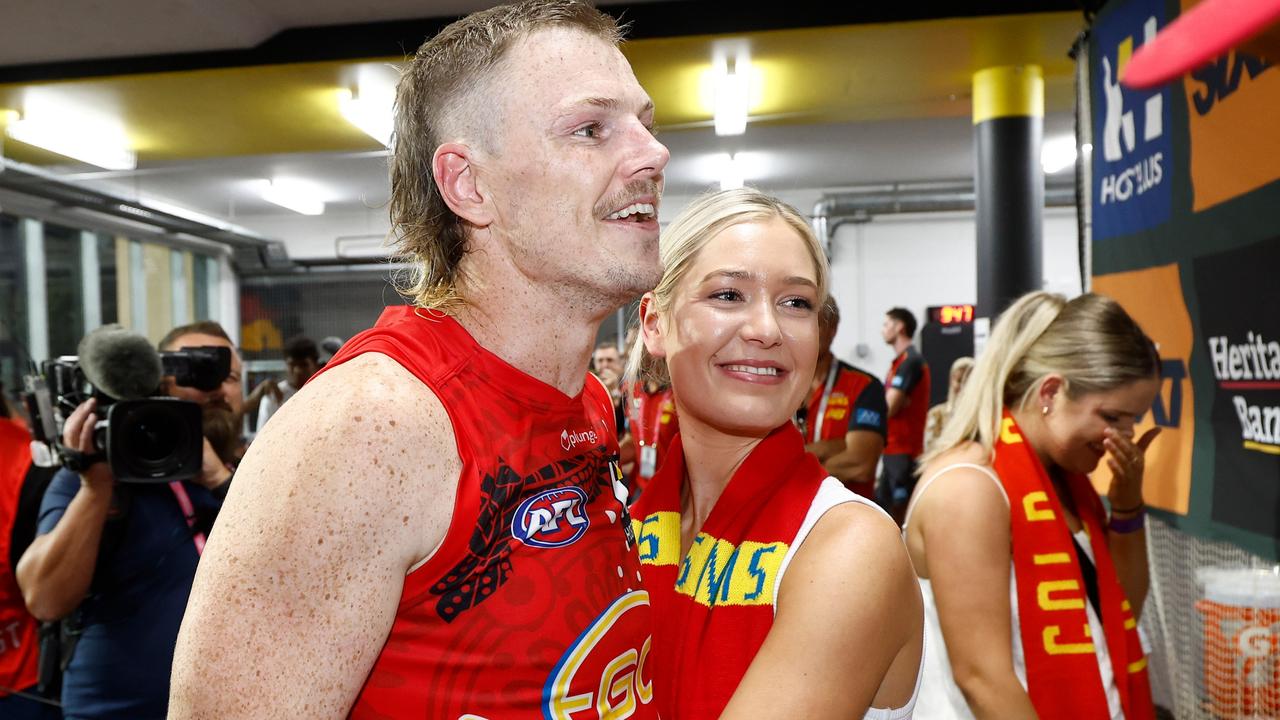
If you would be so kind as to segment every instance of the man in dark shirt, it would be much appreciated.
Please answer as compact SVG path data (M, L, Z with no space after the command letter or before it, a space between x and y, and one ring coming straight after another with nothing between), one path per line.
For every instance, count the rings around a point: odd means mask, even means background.
M923 453L924 431L930 394L929 368L911 342L917 327L915 316L904 308L896 307L887 311L882 330L882 339L893 347L896 355L886 380L885 396L889 419L882 475L877 490L877 500L900 524L916 481L916 459Z
M79 636L64 676L62 700L65 717L143 720L166 717L174 646L203 544L232 473L211 445L207 428L202 473L191 480L155 484L117 483L106 463L98 461L79 474L62 469L48 486L40 509L38 534L16 567L18 581L30 612L45 622L67 618ZM217 389L209 392L176 386L169 377L164 382L165 393L201 404L206 427L227 425L228 415L238 423L242 398L239 360L226 333L217 323L203 322L175 329L161 343L162 350L215 345L233 348L231 373ZM62 442L75 451L94 454L90 429L97 420L95 401L87 401L67 418Z
M831 350L840 319L838 305L830 296L819 317L820 351L810 394L797 414L797 421L807 444L805 449L815 454L829 472L851 490L870 499L875 498L875 471L885 444L888 417L883 384L874 376L835 357Z

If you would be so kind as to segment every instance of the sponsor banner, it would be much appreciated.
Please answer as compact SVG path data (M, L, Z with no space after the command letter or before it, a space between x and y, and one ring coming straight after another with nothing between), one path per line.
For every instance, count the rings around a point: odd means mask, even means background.
M1171 179L1175 166L1172 156L1169 84L1144 92L1120 86L1119 79L1134 50L1152 39L1168 23L1163 0L1133 0L1101 17L1093 29L1094 40L1091 63L1094 112L1092 175L1092 233L1095 241L1144 231L1168 221L1171 210Z
M1139 419L1135 437L1139 437L1153 426L1161 427L1161 432L1147 452L1143 494L1149 506L1184 515L1188 512L1191 485L1192 455L1195 436L1195 396L1188 370L1194 346L1192 322L1184 300L1178 266L1171 264L1141 270L1096 276L1092 282L1092 289L1119 302L1157 344L1162 361L1161 387L1150 411ZM1110 485L1112 473L1104 461L1092 477L1096 488L1104 495Z
M1239 249L1196 258L1193 265L1199 309L1200 351L1209 360L1214 384L1211 415L1215 447L1212 520L1267 537L1280 537L1280 294L1277 290L1277 270L1280 266L1280 235L1273 239Z
M1280 179L1280 123L1276 120L1280 105L1280 68L1261 59L1233 51L1190 73L1183 82L1188 108L1190 144L1190 172L1193 194L1193 209L1199 212ZM1193 0L1183 0L1183 12L1197 3Z

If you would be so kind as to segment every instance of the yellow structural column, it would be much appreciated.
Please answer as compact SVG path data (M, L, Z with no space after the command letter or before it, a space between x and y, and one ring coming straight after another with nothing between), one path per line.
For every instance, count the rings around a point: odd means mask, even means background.
M975 208L977 231L977 316L992 319L1019 296L1042 286L1044 176L1040 161L1044 108L1044 78L1039 65L989 67L973 74L973 114L975 153Z
M973 124L977 125L990 119L1004 117L1044 117L1044 82L1042 69L1036 65L990 67L973 74Z

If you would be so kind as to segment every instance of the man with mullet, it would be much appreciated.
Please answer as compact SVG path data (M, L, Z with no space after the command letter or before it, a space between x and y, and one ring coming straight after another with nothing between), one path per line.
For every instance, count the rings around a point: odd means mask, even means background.
M608 392L585 371L599 323L660 279L656 214L668 152L652 135L653 107L617 47L621 33L612 19L579 2L552 0L492 8L455 22L420 48L398 86L391 212L401 249L416 261L410 306L387 308L375 327L355 337L277 415L246 456L201 564L174 658L171 718L512 718L655 717L648 655L651 623L616 464L616 431Z

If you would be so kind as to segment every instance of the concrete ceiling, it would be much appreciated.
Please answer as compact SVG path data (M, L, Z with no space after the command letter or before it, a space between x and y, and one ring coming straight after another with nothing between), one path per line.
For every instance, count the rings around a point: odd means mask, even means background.
M313 0L85 0L7 0L0 14L0 67L31 64L253 48L287 29L382 22L425 17L459 16L494 4L480 0L370 0L363 2L317 2Z

